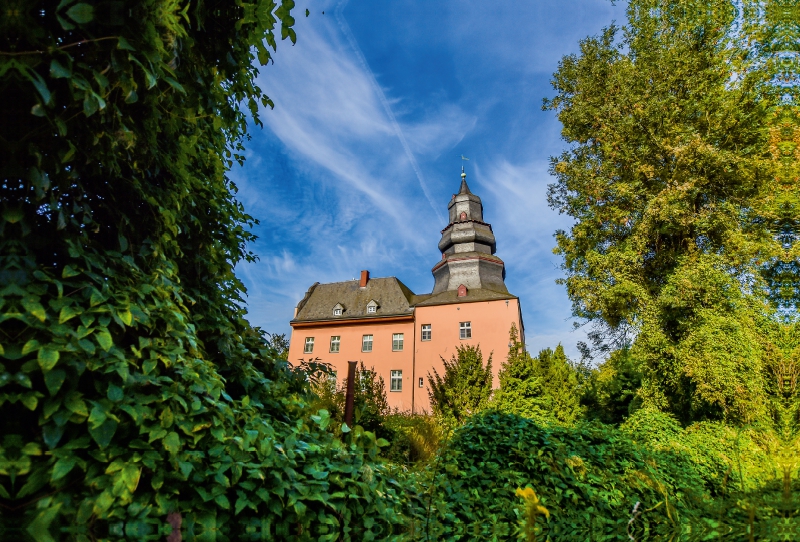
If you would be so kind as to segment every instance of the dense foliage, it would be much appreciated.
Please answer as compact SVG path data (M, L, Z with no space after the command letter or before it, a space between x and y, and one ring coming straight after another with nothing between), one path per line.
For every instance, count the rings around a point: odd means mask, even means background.
M450 425L463 423L469 416L479 412L487 407L492 391L493 376L492 369L492 356L491 353L485 365L479 344L475 346L466 344L456 346L456 351L449 361L441 357L444 367L444 374L440 376L434 368L433 373L428 375L430 404L434 415L440 418Z
M776 538L797 532L798 375L798 169L800 145L796 62L796 12L786 0L733 4L631 0L626 25L581 42L580 53L564 58L554 79L556 94L545 106L557 112L570 148L552 163L551 205L575 219L572 230L556 234L574 312L594 325L592 338L608 359L588 373L568 361L560 347L529 356L516 339L493 398L491 356L485 365L479 348L462 347L429 381L436 418L388 412L383 381L362 365L357 374L355 427L341 427L344 396L313 361L295 369L285 361L285 336L268 336L245 320L242 286L233 272L237 262L255 258L246 248L254 219L245 213L225 172L241 158L249 118L271 103L253 81L281 38L294 40L292 0L218 3L130 0L126 2L9 0L0 19L2 209L0 215L0 538L43 540L147 539L379 539L398 531L412 539L717 539Z
M245 213L225 172L239 159L248 119L270 101L255 85L258 64L266 65L279 37L294 40L292 0L217 3L134 0L126 2L12 0L4 6L0 35L2 212L0 222L0 357L0 436L0 501L3 538L48 540L59 531L78 541L127 535L137 540L181 525L185 535L236 539L274 537L370 538L372 525L401 522L380 467L375 435L356 427L344 442L331 437L327 413L312 416L306 376L278 358L263 334L244 320L243 287L234 274L235 263L255 258L246 248L253 219Z
M540 351L537 357L533 357L524 349L518 338L518 333L515 326L510 330L510 341L512 345L506 363L502 365L499 374L500 388L494 391L491 402L491 406L503 412L510 413L541 421L551 420L569 424L582 417L583 413L580 403L581 397L581 375L566 356L560 343L554 351L548 348Z

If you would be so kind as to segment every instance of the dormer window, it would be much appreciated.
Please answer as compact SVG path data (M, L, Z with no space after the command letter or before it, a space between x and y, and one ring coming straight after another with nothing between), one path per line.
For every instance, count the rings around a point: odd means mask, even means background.
M343 314L344 308L341 304L337 303L335 307L333 309L333 316L342 316Z
M377 310L379 306L377 302L375 300L371 300L367 305L367 313L370 314L376 314Z

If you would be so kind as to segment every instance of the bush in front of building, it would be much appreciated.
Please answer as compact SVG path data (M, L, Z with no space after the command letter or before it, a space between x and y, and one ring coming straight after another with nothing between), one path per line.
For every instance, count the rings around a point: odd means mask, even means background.
M441 375L433 368L433 374L428 374L430 404L434 415L446 425L455 426L463 424L467 418L487 408L492 392L492 355L490 354L485 366L480 346L465 345L456 347L456 352L449 361L441 357L445 372Z

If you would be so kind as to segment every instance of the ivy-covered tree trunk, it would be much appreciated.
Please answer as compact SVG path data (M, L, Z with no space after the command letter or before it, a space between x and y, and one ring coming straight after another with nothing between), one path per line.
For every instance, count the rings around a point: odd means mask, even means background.
M187 536L241 536L245 529L269 538L279 531L299 537L339 532L343 525L397 522L391 490L379 501L380 468L361 476L362 466L377 454L374 435L355 432L349 448L329 436L325 412L309 418L305 379L277 357L259 330L245 320L242 285L234 274L235 263L256 258L246 249L254 219L245 213L225 172L239 160L250 114L258 125L258 107L272 104L255 84L257 62L267 65L277 37L295 39L292 0L212 3L141 0L124 2L11 0L4 5L0 29L2 214L0 236L0 497L3 538L27 535L42 541L61 532L76 540L129 536L136 539L182 526Z

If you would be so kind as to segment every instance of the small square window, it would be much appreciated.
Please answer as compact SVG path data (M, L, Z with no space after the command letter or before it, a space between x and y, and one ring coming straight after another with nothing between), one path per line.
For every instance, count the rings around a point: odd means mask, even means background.
M369 334L370 335L363 335L362 340L362 352L372 352L373 346L373 335Z
M424 386L424 381L423 377L420 377L418 380L418 384L419 388L423 388Z
M402 391L402 370L392 370L390 373L391 376L390 381L390 391L394 392L398 392Z
M331 336L330 343L330 352L333 353L338 353L340 349L340 336Z
M333 310L334 316L341 316L343 311L342 310L341 308L337 308Z
M432 328L431 324L423 324L421 327L421 340L424 341L429 341L431 340L432 332Z
M467 339L471 338L471 322L460 322L460 339Z
M404 333L397 333L393 334L392 347L392 351L403 351Z
M304 353L307 354L313 353L314 341L314 337L306 337L305 340L304 349Z
M376 309L377 307L373 305L367 307L367 312L370 313L376 313Z

